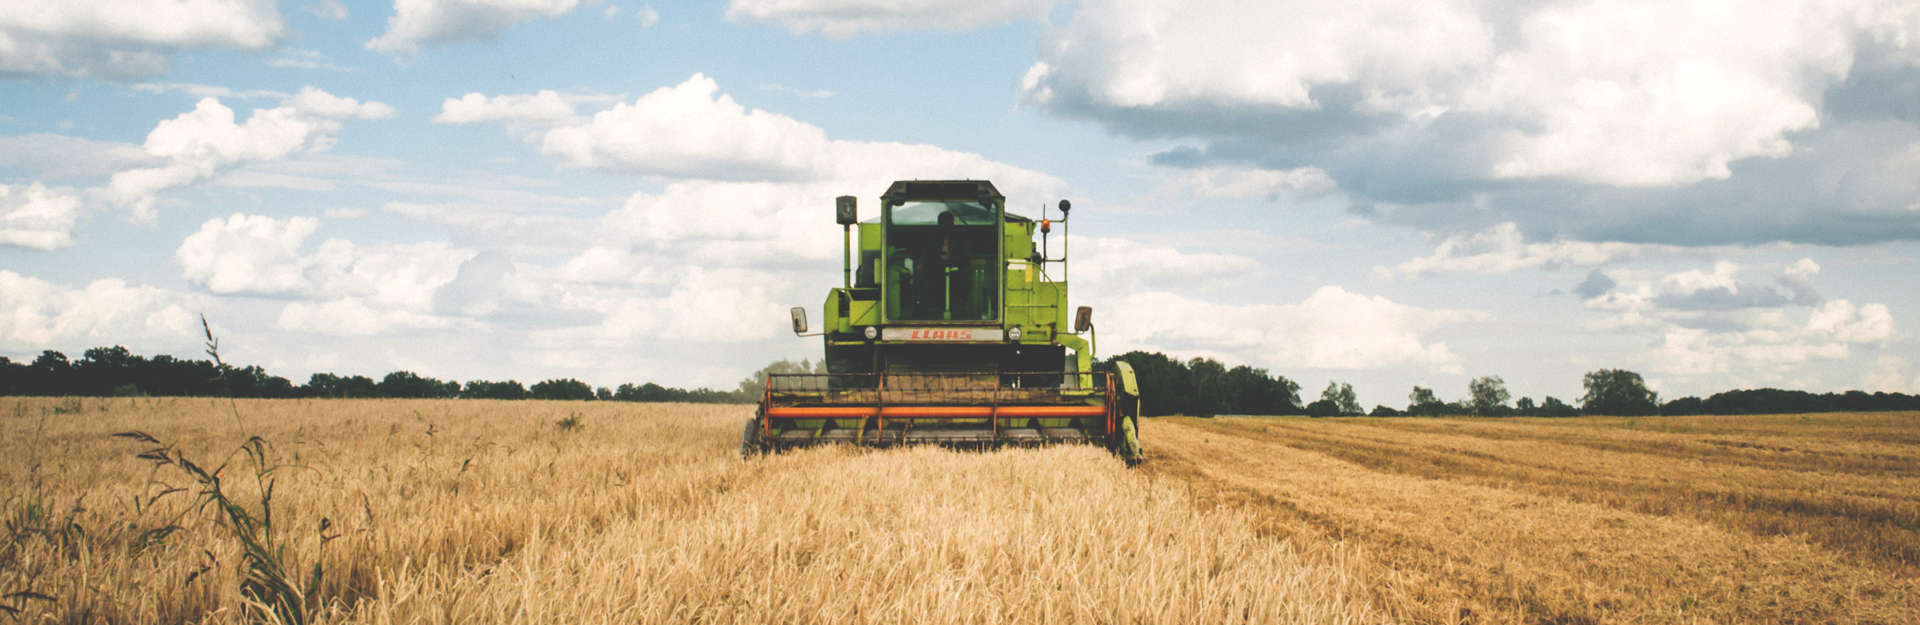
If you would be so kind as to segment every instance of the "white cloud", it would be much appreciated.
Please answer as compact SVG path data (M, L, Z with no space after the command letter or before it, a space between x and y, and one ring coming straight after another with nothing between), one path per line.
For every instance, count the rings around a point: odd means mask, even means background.
M1212 167L1199 168L1182 171L1173 183L1174 188L1198 198L1213 199L1265 198L1271 201L1288 198L1298 201L1309 200L1328 194L1336 189L1335 183L1325 172L1316 167L1309 166L1288 170Z
M818 30L829 38L844 39L863 31L968 30L1021 20L1043 21L1055 0L900 0L885 2L866 0L732 0L727 11L728 20L760 22L779 21L796 35Z
M1412 365L1451 374L1461 371L1459 359L1443 342L1426 339L1426 334L1441 326L1486 319L1484 312L1424 309L1393 302L1383 297L1359 295L1331 285L1323 287L1298 304L1272 305L1233 305L1213 303L1162 291L1131 294L1109 304L1101 328L1110 337L1125 337L1122 349L1139 348L1181 352L1206 351L1234 354L1269 367L1347 369L1369 369Z
M0 185L0 245L11 245L46 251L69 247L75 244L74 231L83 211L82 199L76 191L66 187L48 188L37 181L28 185Z
M123 78L166 74L173 54L181 50L211 48L259 51L274 46L285 34L285 25L272 0L12 0L0 4L0 75Z
M827 201L812 208L831 206L831 197L870 188L877 190L894 179L943 179L967 177L990 179L1007 195L1046 190L1040 201L1065 186L1054 177L993 162L975 154L956 152L928 145L830 140L821 128L785 116L739 105L710 78L697 73L679 85L658 89L630 103L620 102L582 122L553 128L540 137L542 151L570 165L627 174L677 179L661 197L672 197L675 188L709 194L716 192L700 183L748 182L734 189L752 196L764 195L756 183L790 183L829 186ZM526 118L501 111L518 111L515 104L533 102L539 95L486 96L470 94L457 101L461 119L493 118L505 121Z
M1110 296L1116 298L1132 293L1151 290L1172 291L1206 288L1212 284L1235 279L1257 271L1260 266L1256 261L1238 255L1182 252L1170 246L1144 244L1123 238L1073 236L1068 244L1063 237L1054 236L1052 254L1057 256L1070 251L1071 269L1070 278L1078 294ZM1056 264L1049 271L1061 271Z
M636 20L639 21L643 29L650 28L659 22L660 18L660 14L649 3L643 5L641 10L636 15Z
M321 225L318 219L299 217L280 219L236 213L228 218L207 221L198 232L184 239L175 257L189 283L218 294L273 295L306 298L284 307L279 323L282 328L337 334L364 335L404 328L439 328L453 322L433 315L436 291L454 280L461 265L476 254L438 242L362 246L343 239L329 238L309 252L304 243Z
M148 286L130 285L119 279L100 279L78 290L0 269L0 349L34 351L65 345L90 347L111 344L164 347L192 344L199 329L198 317L189 310L201 304L194 298Z
M416 53L422 44L436 45L493 39L515 24L539 18L557 19L579 6L580 0L394 0L395 14L389 18L386 33L366 43L368 49L397 55Z
M1808 290L1817 267L1810 259L1788 265L1778 279L1789 288L1777 290L1742 280L1743 266L1727 261L1716 262L1711 272L1695 269L1652 277L1616 271L1622 278L1622 287L1587 301L1587 308L1614 313L1596 325L1598 329L1650 334L1655 338L1645 357L1655 371L1684 376L1735 375L1777 383L1811 361L1850 359L1854 347L1883 345L1900 338L1887 305L1876 303L1857 305L1843 298L1816 303L1797 294L1788 280L1799 279Z
M238 164L276 159L298 152L319 152L330 148L345 119L379 119L393 116L396 111L386 104L336 96L308 86L276 108L255 110L244 124L236 124L234 111L211 97L200 100L193 111L159 123L146 139L144 147L149 154L166 160L163 166L124 170L114 174L102 194L109 202L129 208L138 219L151 221L155 216L152 208L159 192L204 180Z
M469 93L458 99L448 98L443 103L442 112L431 120L436 123L462 124L498 122L547 126L562 124L575 119L574 105L553 90L544 90L532 95L500 95L489 98L479 93Z
M1501 274L1524 270L1595 266L1615 262L1690 255L1690 250L1673 246L1611 242L1557 241L1528 243L1513 222L1505 222L1483 232L1449 237L1442 242L1431 256L1409 260L1393 267L1375 267L1372 274L1382 278L1466 274Z
M1285 142L1284 116L1313 116L1325 126L1311 137L1346 136L1359 154L1375 149L1404 158L1407 151L1438 149L1462 161L1444 164L1486 179L1564 179L1624 187L1660 187L1728 177L1735 160L1786 156L1793 150L1790 134L1819 127L1822 91L1846 79L1859 45L1900 46L1920 34L1920 6L1894 0L1869 0L1811 4L1786 0L1738 4L1633 0L1523 4L1452 1L1418 3L1239 0L1090 0L1081 4L1068 22L1044 34L1038 60L1022 83L1026 101L1064 113L1096 117L1129 129Z
M1846 300L1834 300L1810 313L1805 322L1796 323L1780 310L1758 314L1747 329L1731 332L1717 332L1706 329L1670 326L1649 356L1656 371L1682 375L1720 374L1739 371L1756 371L1764 379L1779 379L1802 364L1815 360L1840 360L1850 358L1852 346L1882 344L1896 337L1890 313L1883 304L1870 304L1857 307Z
M817 178L829 165L829 143L823 130L788 117L756 109L749 111L725 94L716 95L718 83L697 73L685 83L646 94L632 104L622 103L594 115L587 124L556 129L547 133L541 150L575 166L635 174L744 180L782 179L789 180Z
M205 222L198 232L186 238L176 252L176 260L184 269L183 278L214 293L290 294L307 290L308 284L301 247L306 239L320 227L319 219L303 217L280 219L236 213L224 221L216 219Z

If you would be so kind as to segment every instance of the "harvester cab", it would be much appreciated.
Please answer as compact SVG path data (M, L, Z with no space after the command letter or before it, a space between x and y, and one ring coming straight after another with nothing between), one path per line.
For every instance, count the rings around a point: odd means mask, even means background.
M1094 326L1090 307L1068 310L1066 227L1072 204L1062 199L1058 219L1034 219L1006 212L1006 198L988 181L895 181L878 199L879 215L860 222L856 197L837 197L834 216L843 229L843 287L831 289L823 306L819 331L813 334L804 307L791 310L796 335L823 337L827 374L769 374L759 408L742 435L743 454L831 443L872 445L931 444L970 448L1063 443L1102 444L1131 464L1141 459L1138 430L1139 391L1129 365L1115 362L1114 371L1094 371ZM1063 230L1056 258L1048 238L1055 225Z

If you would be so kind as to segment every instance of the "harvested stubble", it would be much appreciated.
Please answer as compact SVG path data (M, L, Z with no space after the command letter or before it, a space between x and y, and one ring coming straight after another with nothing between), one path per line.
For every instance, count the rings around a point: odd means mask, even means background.
M1299 541L1338 539L1367 552L1390 604L1411 607L1410 619L1429 622L1529 622L1920 623L1920 594L1914 557L1920 534L1920 415L1907 413L1765 417L1518 419L1166 419L1146 423L1149 473L1193 483L1202 500L1257 516L1262 530Z
M132 456L144 447L109 433L144 430L211 470L250 435L263 437L275 459L293 466L276 473L274 522L286 539L294 572L321 563L324 574L314 593L317 621L386 623L731 622L1389 622L1352 553L1325 540L1294 542L1258 533L1242 514L1196 507L1182 484L1149 480L1096 448L1070 447L980 454L921 449L874 452L833 447L743 461L735 457L742 407L581 402L127 399L71 401L30 399L17 402L0 429L0 469L9 521L27 522L31 508L50 512L35 529L9 531L0 550L0 595L27 591L8 600L22 622L239 622L248 618L239 600L238 547L205 513L185 512L179 532L143 548L135 538L182 513L193 492L160 493L187 480ZM249 501L248 481L227 477L236 500Z

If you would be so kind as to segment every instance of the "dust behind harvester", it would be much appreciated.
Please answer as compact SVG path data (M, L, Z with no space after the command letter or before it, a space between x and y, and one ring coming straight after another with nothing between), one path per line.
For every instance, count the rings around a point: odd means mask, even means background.
M895 181L879 199L879 215L860 222L856 197L841 196L835 214L845 236L844 287L832 289L824 304L820 331L811 335L805 308L794 308L792 322L797 335L823 337L827 374L769 374L759 410L743 431L743 454L836 442L880 446L923 443L963 447L1080 443L1104 445L1132 464L1141 458L1137 435L1138 393L1132 369L1120 362L1113 371L1094 371L1092 309L1068 307L1065 226L1071 205L1061 200L1059 220L1034 219L1006 212L1005 199L989 181ZM1048 236L1056 223L1064 229L1056 250Z

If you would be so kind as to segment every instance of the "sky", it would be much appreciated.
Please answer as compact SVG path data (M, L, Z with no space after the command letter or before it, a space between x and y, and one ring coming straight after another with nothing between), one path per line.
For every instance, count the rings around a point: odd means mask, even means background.
M1362 405L1404 406L1413 385L1460 399L1474 377L1499 375L1515 397L1577 399L1585 371L1636 370L1666 399L1743 388L1920 392L1920 4L1900 0L1299 2L1279 0L733 0L729 3L614 0L15 0L0 5L0 354L18 360L117 344L139 353L200 357L204 314L228 360L303 382L315 371L380 377L396 369L451 380L552 379L728 388L774 359L820 358L820 339L793 337L785 309L819 307L842 273L833 197L855 194L866 217L893 179L991 179L1020 215L1072 200L1072 226L1049 242L1067 250L1071 303L1094 307L1100 356L1138 349L1254 366L1299 382L1308 401L1330 382L1353 383Z

